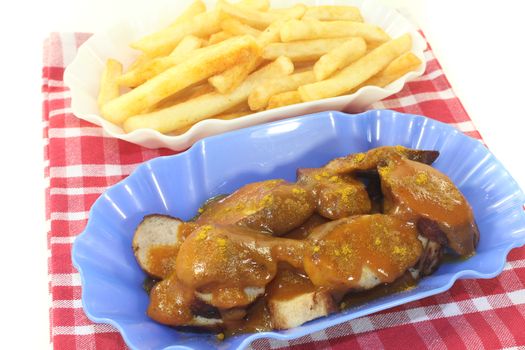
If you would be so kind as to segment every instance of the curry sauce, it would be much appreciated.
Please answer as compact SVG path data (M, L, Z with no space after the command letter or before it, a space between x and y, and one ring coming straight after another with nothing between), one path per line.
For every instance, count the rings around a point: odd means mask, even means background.
M412 288L417 282L407 271L423 266L437 266L445 248L450 248L461 256L469 256L473 253L479 237L472 211L465 198L448 177L423 162L433 162L437 154L398 147L385 147L336 159L322 168L298 170L298 183L289 183L283 180L270 180L247 185L230 195L210 202L203 208L193 222L181 225L178 245L149 247L149 260L154 275L163 278L151 289L148 315L158 322L173 326L195 326L222 330L227 336L246 332L263 331L275 328L274 311L267 305L306 305L317 302L316 296L321 295L342 308L353 306L371 299ZM311 315L316 305L312 304L309 313L301 323L334 311L329 307ZM373 189L366 183L369 176ZM434 259L430 265L424 259ZM302 310L293 310L300 316Z

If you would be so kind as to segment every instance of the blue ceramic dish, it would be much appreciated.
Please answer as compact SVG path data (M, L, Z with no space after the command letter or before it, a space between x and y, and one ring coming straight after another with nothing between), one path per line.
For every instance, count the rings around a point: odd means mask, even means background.
M126 343L133 349L206 349L217 347L224 349L242 348L258 338L293 339L365 315L445 291L459 278L492 278L501 272L510 249L525 244L525 213L522 208L525 196L510 175L479 141L470 138L448 125L419 116L409 115L383 110L377 110L355 115L349 115L337 112L324 112L262 125L228 133L202 140L182 154L155 159L140 166L127 178L105 192L92 207L88 224L84 232L76 239L73 249L73 263L82 276L82 299L85 312L92 321L112 324L120 331ZM397 144L420 149L440 150L440 155L434 166L449 176L470 202L480 229L481 237L477 253L474 257L460 263L445 263L434 274L423 279L415 289L375 300L359 307L309 322L302 326L285 331L250 334L233 337L219 343L214 335L182 332L156 323L146 316L148 297L141 287L145 276L135 260L131 246L131 240L135 228L144 215L155 213L167 214L186 219L193 217L202 202L216 194L230 193L246 183L274 178L283 178L294 182L297 167L319 167L333 158L355 152L361 152L379 146Z

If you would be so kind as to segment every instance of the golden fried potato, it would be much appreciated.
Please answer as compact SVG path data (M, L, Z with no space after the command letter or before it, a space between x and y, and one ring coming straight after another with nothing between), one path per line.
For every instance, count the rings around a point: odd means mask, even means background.
M264 48L262 56L265 59L272 60L280 56L286 56L295 62L300 62L316 60L330 51L343 45L349 38L336 38L334 39L321 39L297 41L286 43L273 43L269 44Z
M230 33L234 35L250 35L256 38L261 34L261 31L249 26L234 18L227 18L221 22L221 28L226 32Z
M309 101L341 95L351 90L385 68L389 63L402 54L410 50L412 43L411 37L408 33L397 38L387 42L372 51L359 59L329 79L310 84L304 85L298 88L300 94L303 101Z
M118 82L118 78L122 73L122 64L118 61L111 58L107 60L101 77L98 98L97 102L99 107L100 108L108 102L116 98L120 95L120 91Z
M271 97L280 93L296 90L300 86L311 83L316 81L313 71L305 71L305 72L293 74L286 77L279 77L275 79L267 80L258 85L250 94L248 101L251 110L261 110L266 107Z
M169 54L186 35L193 35L199 37L206 37L220 31L220 11L211 11L196 15L190 20L181 22L176 25L168 27L159 31L146 36L131 44L131 47L142 51L150 56L155 57Z
M290 20L281 28L280 35L282 41L287 42L299 40L319 39L324 38L349 37L361 37L368 42L386 42L391 38L380 27L371 24L351 21L335 21L325 22L310 18L304 18L301 20Z
M347 66L352 62L364 55L367 48L365 40L357 36L357 38L350 38L340 45L334 48L320 58L315 64L313 69L317 80L323 80L330 76L335 72Z
M225 31L220 31L220 32L212 34L208 40L208 41L207 45L212 45L221 42L234 36L230 33Z
M209 84L215 88L219 92L225 94L230 92L240 85L247 76L256 69L257 66L260 61L260 57L254 55L248 60L240 64L236 65L221 73L213 76L208 79Z
M346 21L363 22L363 19L361 15L360 11L357 7L351 6L317 6L313 7L308 7L304 17L317 19L323 21L332 21L339 20Z
M407 73L416 70L422 63L420 59L415 55L411 52L408 52L395 59L383 70L366 81L355 89L356 90L363 86L369 85L373 85L381 87L385 87L392 82L398 79Z
M184 55L189 52L190 52L199 48L203 45L203 39L196 37L192 35L187 35L189 36L184 37L181 41L176 47L169 55L170 56L174 57L182 55Z
M220 10L229 15L238 19L242 22L252 27L259 29L263 29L267 28L270 24L279 19L288 16L288 14L294 12L293 7L288 10L289 13L281 13L277 14L258 10L245 6L237 4L238 5L231 4L225 1L220 1L219 6Z
M255 9L256 10L262 11L266 11L269 9L270 5L270 1L268 0L242 0L238 2L239 5L244 6Z
M275 95L270 98L268 103L267 110L285 106L299 103L303 102L300 95L299 91L290 91L281 93Z
M187 7L175 21L169 26L173 27L177 27L180 23L191 20L191 19L197 15L206 11L206 6L203 1L199 0L195 0L191 5Z
M233 107L246 100L256 84L262 80L274 78L280 76L285 76L293 72L293 64L287 57L280 57L280 58L253 73L237 88L232 92L228 94L222 94L215 92L209 93L165 109L150 113L134 116L127 119L124 124L124 130L127 132L143 128L148 128L157 130L162 133L168 133L186 127L204 119L212 117L225 111Z
M209 47L206 51L165 71L132 90L105 104L102 108L102 115L108 120L118 124L122 123L129 117L140 113L165 98L191 85L203 80L228 68L244 62L254 55L259 55L260 49L252 36L244 36L230 39Z

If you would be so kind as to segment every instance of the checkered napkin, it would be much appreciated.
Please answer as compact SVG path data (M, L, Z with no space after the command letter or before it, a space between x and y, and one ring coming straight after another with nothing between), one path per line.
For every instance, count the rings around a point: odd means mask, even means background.
M79 33L54 33L45 41L43 76L43 110L45 149L45 166L48 236L50 289L51 301L50 313L51 339L55 349L122 349L126 347L119 333L110 325L92 323L84 314L81 303L81 287L79 274L72 265L71 249L74 239L85 227L90 207L103 191L128 175L138 164L155 157L174 153L164 149L152 150L105 136L101 128L77 118L71 113L69 92L63 82L63 70L73 58L77 49L90 35ZM251 345L253 349L271 349L285 347L297 349L354 348L375 349L466 348L470 349L491 348L525 347L525 248L512 250L501 276L488 280L460 280L447 292L348 322L292 341L258 340ZM418 80L408 83L401 92L381 102L374 104L373 108L386 108L404 112L424 115L451 124L468 135L480 139L479 134L453 91L432 51L429 47L425 52L427 71Z

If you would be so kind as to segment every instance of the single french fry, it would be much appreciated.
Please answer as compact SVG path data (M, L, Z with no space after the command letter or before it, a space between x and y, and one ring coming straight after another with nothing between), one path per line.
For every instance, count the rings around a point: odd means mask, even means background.
M150 60L127 72L119 77L119 84L125 86L133 88L138 86L150 79L172 67L185 61L190 59L196 55L205 53L210 47L198 48L191 51L189 46L184 48L190 51L179 50L175 49L169 56L157 57ZM174 53L178 50L177 54ZM202 39L200 43L203 43Z
M220 32L212 34L208 40L207 46L208 45L212 45L223 41L232 37L234 36L230 33L225 31L220 31Z
M260 55L255 56L255 55L248 60L238 65L234 66L223 72L219 74L213 76L208 79L209 84L215 88L219 92L224 94L228 93L232 91L241 84L244 79L252 72L256 69L257 66L260 61Z
M363 38L358 37L356 38L350 38L339 46L336 47L321 57L315 64L313 70L318 81L326 79L335 72L345 67L366 53L367 46Z
M197 15L206 11L206 6L203 1L199 0L195 0L192 4L185 9L182 13L170 26L174 27L178 25L183 22L190 20Z
M368 42L386 42L391 38L378 26L366 23L347 21L336 21L324 22L309 18L305 18L302 20L290 20L281 28L280 35L282 41L287 42L301 40L342 37L362 37Z
M242 36L233 38L208 47L205 52L194 56L191 60L187 60L165 71L132 90L105 104L102 109L102 115L111 122L121 124L129 117L140 113L165 98L191 85L203 80L228 68L246 61L251 56L259 54L260 49L253 37L249 36Z
M269 0L242 0L238 2L239 5L244 6L255 9L256 10L262 11L266 11L270 8L270 4Z
M249 111L243 111L237 112L227 113L216 115L212 117L213 119L230 120L238 118L252 113L252 112L248 110Z
M237 5L231 4L225 1L219 3L220 10L229 15L238 19L242 22L251 26L258 29L264 29L268 27L271 23L277 20L284 15L278 14L273 14L268 12L260 11L254 9L246 6L235 4Z
M152 58L145 54L140 54L129 66L127 69L127 72L131 71L138 68L139 67L147 62L149 62Z
M118 77L122 74L122 64L118 61L111 58L107 60L101 77L98 98L97 102L98 102L99 109L108 102L116 98L120 95L119 85L117 81Z
M301 17L306 9L304 5L300 4L283 10L279 13L275 13L259 11L246 6L230 4L223 0L220 4L220 8L223 12L240 20L240 21L258 29L265 29L277 20L284 18L298 18L297 13L301 11Z
M329 79L301 86L298 90L303 101L311 101L340 95L346 93L373 76L382 70L397 57L410 50L413 43L409 34L405 34L401 36L385 43L348 66Z
M196 15L192 19L164 29L146 36L131 44L130 47L140 50L153 57L156 57L169 54L186 35L193 35L199 37L205 37L215 33L221 30L220 25L220 15L219 11L211 11Z
M211 119L230 120L234 119L250 114L250 112L237 112L235 113L231 113L215 116ZM176 136L181 135L185 133L191 129L197 122L195 123L190 125L173 131L169 133L169 135Z
M321 39L297 41L286 43L273 43L269 44L264 48L262 56L265 59L272 60L280 56L288 56L292 61L297 62L316 60L330 51L343 45L349 38L337 38L335 39Z
M240 117L245 116L251 113L251 111L247 110L249 111L244 111L228 113L221 114L213 116L212 119L229 120L235 119ZM170 135L181 135L185 133L194 126L197 122L195 123L187 126L173 131L168 134Z
M136 115L127 119L123 126L125 131L128 132L143 128L148 128L157 130L162 133L167 133L193 124L199 121L221 113L233 107L246 100L256 84L262 80L290 74L293 72L293 64L287 57L280 57L280 58L248 76L241 85L232 92L228 94L222 94L215 92L209 93L176 105L172 107L155 112L140 115Z
M300 93L297 91L290 91L281 93L275 95L270 98L268 103L267 110L303 102L301 98Z
M272 23L261 33L257 39L258 42L261 47L264 47L270 43L276 42L280 41L280 33L281 29L289 20L293 19L297 19L301 18L304 14L306 10L306 5L298 4L293 7L289 9L283 14L281 18Z
M183 90L164 99L153 106L148 112L154 111L170 107L176 104L184 102L191 99L205 94L214 91L213 87L206 83L203 83L188 87Z
M296 73L286 77L279 77L275 79L267 80L261 83L252 90L248 99L248 103L251 110L261 110L266 107L271 97L280 93L296 90L300 86L311 83L316 81L313 71L307 71L300 73Z
M170 54L169 56L175 57L181 55L182 55L197 49L201 47L203 43L202 39L192 35L187 35L189 36L184 37L176 47Z
M221 28L225 31L234 35L250 35L256 38L262 33L260 31L245 24L234 18L227 18L221 22Z
M366 81L362 84L353 90L358 90L361 86L373 85L381 87L385 87L392 82L398 79L407 73L416 70L422 63L420 59L415 55L411 52L408 52L395 59L383 70Z
M304 17L309 18L313 18L324 21L331 21L338 20L360 22L364 22L360 12L359 8L352 6L315 6L313 7L309 7L305 13Z
M248 105L247 100L244 100L244 101L231 108L227 109L229 110L224 111L220 114L215 115L213 118L217 118L219 119L223 118L221 116L230 114L241 113L249 114L252 113Z

